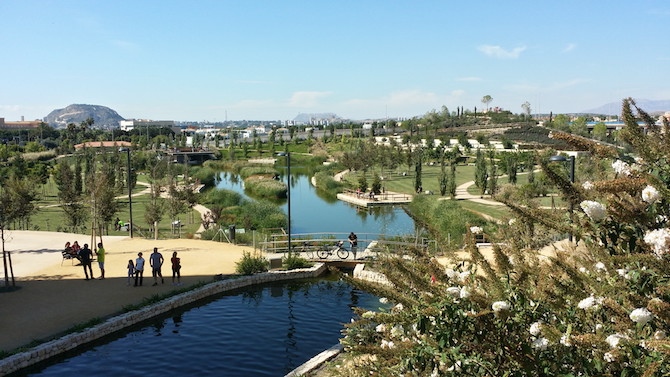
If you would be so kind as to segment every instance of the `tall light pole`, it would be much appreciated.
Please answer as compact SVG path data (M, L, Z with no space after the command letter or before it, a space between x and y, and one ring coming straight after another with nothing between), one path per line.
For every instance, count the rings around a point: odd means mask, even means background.
M130 222L129 226L130 238L133 238L133 230L132 207L132 199L131 176L131 165L130 152L130 148L119 148L119 152L127 152L127 184L128 188L129 208L129 222Z
M556 156L551 156L549 160L552 162L560 162L562 163L568 161L570 162L569 175L570 181L573 185L575 181L575 158L572 154L567 158L562 155L554 155ZM569 212L570 222L572 225L573 204L570 200L569 207ZM569 234L569 241L572 242L573 240L573 236L571 232Z

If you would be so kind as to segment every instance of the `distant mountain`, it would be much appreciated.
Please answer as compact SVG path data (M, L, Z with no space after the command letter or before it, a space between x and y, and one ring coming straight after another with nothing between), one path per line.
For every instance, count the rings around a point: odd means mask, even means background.
M311 123L312 120L318 121L319 120L326 120L331 121L341 119L340 117L333 113L299 113L293 120L297 123L307 123L305 124Z
M665 112L670 111L670 100L657 100L635 99L637 106L648 113ZM622 102L612 102L593 109L582 111L582 113L613 115L621 115L621 110Z
M48 114L45 119L45 122L54 127L64 127L70 123L79 124L89 118L94 120L93 128L115 128L119 127L119 121L124 120L117 112L107 107L98 105L77 104L73 104L61 109L57 109Z

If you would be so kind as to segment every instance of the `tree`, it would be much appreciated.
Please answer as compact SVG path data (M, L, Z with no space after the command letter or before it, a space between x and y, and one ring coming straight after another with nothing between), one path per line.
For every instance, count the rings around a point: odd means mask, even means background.
M599 122L594 125L592 132L592 135L595 139L603 141L607 139L607 127L605 123L603 122Z
M530 120L531 110L531 106L529 102L527 101L525 101L521 106L524 111L525 117L527 121Z
M70 166L66 161L61 161L56 167L54 171L54 179L58 188L58 196L59 202L65 214L67 224L72 227L73 232L77 232L80 226L85 223L87 216L85 211L83 211L84 207L81 201L81 192L77 190L75 175Z
M481 196L486 192L488 176L487 173L487 164L484 155L481 150L482 149L477 149L475 164L475 185L479 188Z
M570 132L576 135L580 136L587 137L588 135L587 121L585 117L581 116L575 119L570 126Z
M5 249L5 232L8 228L10 223L17 219L29 216L35 209L34 201L36 200L37 196L34 183L26 179L22 179L12 176L0 186L0 240L2 244L3 265L5 282L5 287L9 287L9 280L11 275L11 285L15 287L15 282L11 257L11 253Z
M490 101L491 103L493 99L490 95L485 95L481 100L482 103L484 103L486 107L486 111L488 112L489 108Z

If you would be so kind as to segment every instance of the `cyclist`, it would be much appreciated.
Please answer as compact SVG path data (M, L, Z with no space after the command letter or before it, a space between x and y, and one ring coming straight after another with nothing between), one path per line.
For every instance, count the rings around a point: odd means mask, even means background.
M348 240L350 244L352 251L356 246L357 248L357 235L353 232L352 231L348 237Z

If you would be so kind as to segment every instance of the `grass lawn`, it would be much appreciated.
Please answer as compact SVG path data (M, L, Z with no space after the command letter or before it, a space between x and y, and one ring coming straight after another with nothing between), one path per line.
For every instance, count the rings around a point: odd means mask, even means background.
M56 185L51 179L40 191L40 199L34 203L39 208L31 217L30 229L45 231L71 231L70 227L66 228L67 220L64 212L61 208L57 196L58 190ZM138 237L153 238L153 232L149 232L149 226L144 219L145 209L149 199L149 195L133 196L133 221L138 229L133 235ZM194 210L189 210L189 213L179 215L181 223L181 237L185 237L187 233L194 234L200 226L200 214ZM159 238L179 238L179 233L172 234L171 220L166 214L158 226ZM118 196L119 207L118 217L125 222L129 222L128 198L127 193ZM109 235L127 235L129 232L116 231L110 224ZM77 231L83 234L90 233L90 217L84 225L86 229ZM132 190L133 194L144 191L147 187L139 184ZM140 174L137 181L146 182L146 177Z

